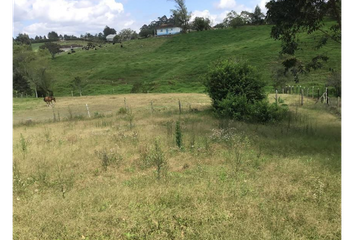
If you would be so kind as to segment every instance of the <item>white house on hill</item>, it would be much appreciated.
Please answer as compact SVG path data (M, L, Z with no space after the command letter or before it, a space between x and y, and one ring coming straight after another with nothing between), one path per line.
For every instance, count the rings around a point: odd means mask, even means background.
M111 34L106 36L106 41L111 42L113 42L113 38L118 34Z
M157 36L169 35L176 34L180 33L182 29L182 28L171 25L166 24L162 24L162 25L156 28Z

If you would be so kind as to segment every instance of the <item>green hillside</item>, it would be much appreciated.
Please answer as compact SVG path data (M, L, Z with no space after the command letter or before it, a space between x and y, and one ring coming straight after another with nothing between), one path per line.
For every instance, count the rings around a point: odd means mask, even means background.
M124 43L124 49L118 44L114 45L110 44L96 50L77 50L75 54L62 53L51 61L51 70L55 79L54 90L55 95L60 96L71 95L70 82L77 76L81 77L86 84L82 94L86 95L109 94L137 92L203 92L202 77L207 70L210 63L221 58L237 58L247 59L253 65L257 67L262 76L267 82L270 90L272 83L272 71L279 60L280 42L270 38L271 26L246 26L236 29L230 29L196 32L168 37L162 37L128 41ZM328 73L327 68L302 77L300 84L304 86L323 86ZM341 57L340 46L329 43L322 51L326 53L330 58L328 65L335 69L340 69L341 63ZM310 57L314 55L314 50L309 47L300 53L305 57ZM313 36L309 37L304 35L304 40L309 42L313 41Z

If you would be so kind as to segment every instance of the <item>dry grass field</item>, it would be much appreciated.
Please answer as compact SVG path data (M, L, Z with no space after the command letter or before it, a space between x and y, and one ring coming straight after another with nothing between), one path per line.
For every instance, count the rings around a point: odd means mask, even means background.
M212 113L209 96L202 94L131 94L88 97L68 97L58 98L54 108L46 106L42 99L13 99L13 239L282 239L341 239L341 119L320 103L314 104L313 99L307 99L304 106L298 106L298 95L280 95L291 112L284 122L276 124L254 124L215 118ZM180 135L181 148L175 143ZM88 104L91 118L87 115L86 104ZM183 107L179 114L178 99ZM176 130L176 123L180 124L180 131Z

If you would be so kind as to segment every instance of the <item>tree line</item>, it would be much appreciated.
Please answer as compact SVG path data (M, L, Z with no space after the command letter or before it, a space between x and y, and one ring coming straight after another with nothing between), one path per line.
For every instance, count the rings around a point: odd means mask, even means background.
M108 27L110 26L105 26L102 32L94 34L89 33L81 34L78 38L77 36L64 34L64 35L58 33L54 31L49 32L47 35L41 36L36 35L34 38L30 38L28 34L24 33L19 33L17 37L13 39L14 44L25 44L30 45L33 43L38 43L53 42L61 40L81 40L99 42L104 42L107 36L111 34L117 34L117 31L113 28ZM128 28L129 29L122 29L118 34L122 35L124 39L134 39L138 37L138 34L134 31Z
M259 25L266 24L265 14L262 13L258 5L255 8L254 12L243 11L239 14L233 10L229 12L223 22L212 26L213 24L210 18L206 17L195 17L193 21L190 21L191 17L191 12L188 12L184 0L175 0L176 5L176 9L171 9L171 13L170 18L164 15L151 22L148 24L144 24L140 29L139 36L144 38L156 35L156 30L158 26L165 25L172 25L177 26L182 28L182 33L185 33L189 31L202 31L209 30L213 28L234 28L245 25Z

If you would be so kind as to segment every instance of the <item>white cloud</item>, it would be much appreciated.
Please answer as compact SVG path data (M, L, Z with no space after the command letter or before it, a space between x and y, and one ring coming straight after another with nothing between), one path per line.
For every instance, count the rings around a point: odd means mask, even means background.
M195 17L200 17L209 18L211 20L211 24L214 25L218 24L219 23L223 22L223 20L226 16L229 11L225 11L219 14L212 14L208 11L210 10L205 10L201 11L198 10L194 11L193 11L191 15L191 21L194 21Z
M117 3L113 0L100 0L95 6L89 2L85 1L54 0L49 1L47 0L35 0L33 4L32 3L31 17L37 19L42 19L49 20L53 22L66 22L70 21L77 22L86 22L95 21L95 17L97 17L105 14L109 20L112 19L112 15L118 15L124 11L123 4L121 3Z
M28 34L32 37L36 35L46 35L51 31L55 31L59 34L79 35L88 32L93 34L102 32L105 26L107 25L114 28L118 31L127 26L133 27L134 21L129 15L129 13L124 13L124 8L123 4L114 0L99 0L95 1L81 0L26 0L14 0L14 25L19 27L13 27L15 37L19 32L24 32ZM31 21L35 23L20 28L20 24L25 21ZM139 28L137 25L134 30Z
M208 18L211 20L214 20L216 17L216 15L214 15L210 14L209 10L205 10L201 11L197 10L192 12L190 21L195 21L193 20L197 17L201 17Z
M236 7L236 1L234 0L219 0L221 1L217 3L216 7L220 9L232 9Z
M28 19L30 14L29 12L31 4L31 1L21 0L15 0L14 2L13 11L14 22Z
M231 11L232 10L237 11L235 12L240 13L243 11L253 11L254 9L249 8L242 4L236 4L238 3L234 0L220 0L219 2L215 3L214 2L214 7L218 9L222 9Z
M267 11L267 8L265 6L268 1L269 3L269 0L261 0L258 5L260 8L262 13L266 15Z

